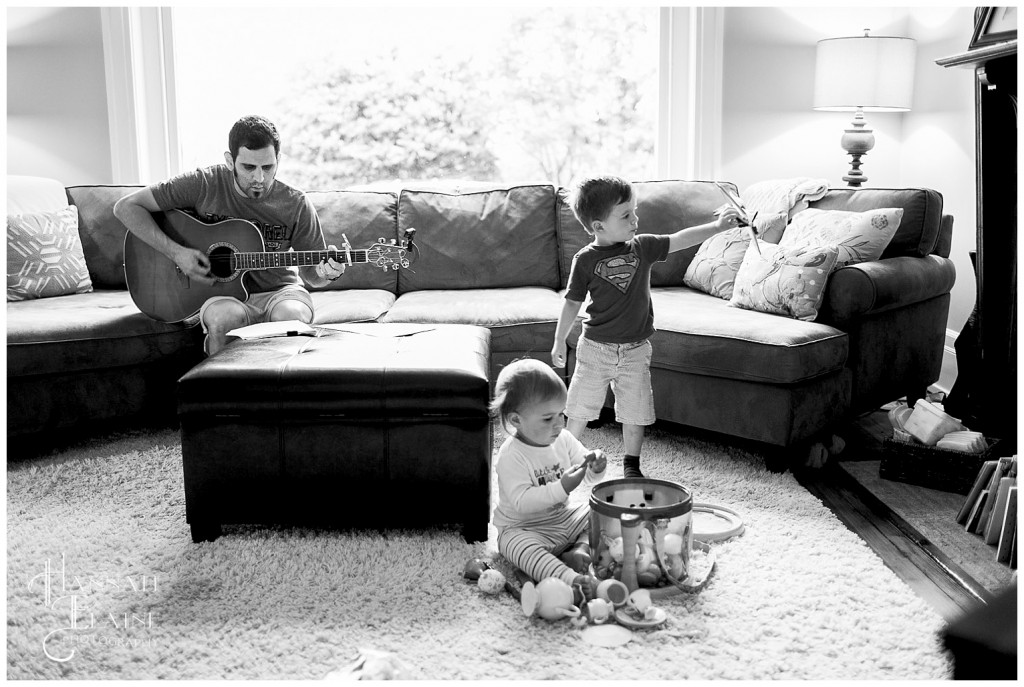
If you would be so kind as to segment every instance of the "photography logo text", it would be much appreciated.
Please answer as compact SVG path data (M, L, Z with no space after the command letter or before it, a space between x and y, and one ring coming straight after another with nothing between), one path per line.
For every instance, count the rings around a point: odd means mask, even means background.
M151 644L153 640L145 635L153 627L154 619L151 611L129 612L124 611L112 612L99 607L95 602L95 596L102 595L107 599L111 593L130 596L156 593L158 581L155 575L92 576L69 573L63 552L58 564L47 558L41 572L28 580L28 589L40 591L43 605L57 613L56 626L42 637L42 649L47 658L57 662L67 662L75 656L76 648L87 645L122 646L136 647ZM118 603L118 606L135 605Z

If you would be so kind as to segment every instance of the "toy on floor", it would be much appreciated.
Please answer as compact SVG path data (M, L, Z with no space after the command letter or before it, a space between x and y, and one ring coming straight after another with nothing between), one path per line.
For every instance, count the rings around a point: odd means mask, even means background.
M543 579L536 583L528 582L523 585L521 596L521 604L524 614L529 617L538 616L548 620L560 620L564 618L579 618L581 613L580 608L574 604L574 593L572 587L560 579L553 577Z
M365 649L361 648L357 657L352 663L325 676L323 680L403 680L409 678L407 670L393 653L371 649Z
M521 592L509 582L501 572L491 567L487 561L481 558L472 558L464 565L463 577L467 580L476 582L478 587L486 594L495 595L503 589L509 593L517 602L521 600Z
M487 569L482 572L477 581L477 585L484 593L492 595L498 594L504 590L507 582L505 577L500 571L493 569Z

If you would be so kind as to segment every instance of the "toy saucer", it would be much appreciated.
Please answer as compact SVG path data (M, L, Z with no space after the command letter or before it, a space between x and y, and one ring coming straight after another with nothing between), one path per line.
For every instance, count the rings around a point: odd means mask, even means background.
M694 503L692 509L693 536L695 540L705 542L714 542L723 541L743 533L745 526L739 515L734 511L724 506L701 503Z
M536 593L535 585L530 580L522 585L520 595L520 601L523 612L527 617L533 616L536 611L539 600Z
M589 626L581 632L581 638L585 641L591 644L602 647L615 647L623 645L632 640L632 634L629 629L612 623Z
M652 619L636 619L626 608L620 608L615 610L615 621L626 627L632 629L653 629L659 627L665 623L667 619L667 615L663 609L659 608L654 608L654 613Z

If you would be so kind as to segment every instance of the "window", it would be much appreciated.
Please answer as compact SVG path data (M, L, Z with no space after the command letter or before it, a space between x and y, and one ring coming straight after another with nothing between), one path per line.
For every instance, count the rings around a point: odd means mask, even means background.
M658 98L658 7L472 7L420 8L394 7L240 8L175 7L173 11L177 110L183 169L220 162L230 125L242 114L263 114L276 123L283 137L281 178L305 189L340 188L366 184L438 180L539 181L566 185L579 176L601 171L634 179L655 178Z

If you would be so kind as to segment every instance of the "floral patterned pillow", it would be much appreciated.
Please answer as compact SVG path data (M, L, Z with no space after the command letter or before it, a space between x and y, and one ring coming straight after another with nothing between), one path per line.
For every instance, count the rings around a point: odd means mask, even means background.
M761 255L751 244L747 250L735 280L734 292L730 304L737 307L811 321L816 319L830 271L834 269L838 256L838 249L834 246L811 246L791 248L760 242Z
M683 278L684 285L727 300L732 298L735 278L751 240L750 232L744 227L736 227L714 235L703 242L688 266ZM785 227L788 216L785 212L767 217L758 216L754 223L759 236L766 237L760 244L774 236L773 243L777 243Z
M55 212L9 215L7 219L7 301L17 301L93 291L78 229L78 209L73 205Z
M867 261L878 260L899 227L904 213L902 208L886 208L862 212L812 209L797 213L783 235L780 245L792 248L800 246L823 245L835 245L840 253L835 268Z

